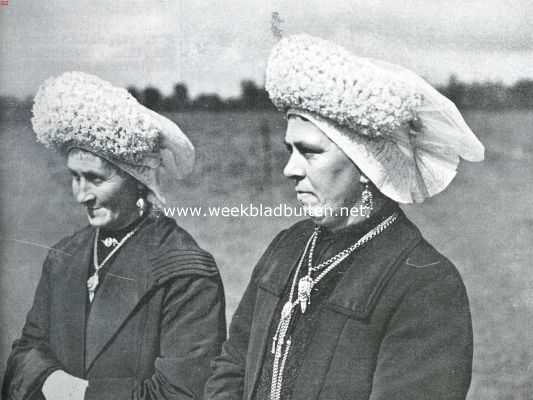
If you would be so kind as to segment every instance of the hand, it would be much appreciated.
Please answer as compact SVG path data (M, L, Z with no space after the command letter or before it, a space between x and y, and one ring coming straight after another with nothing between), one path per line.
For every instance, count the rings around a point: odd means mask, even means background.
M62 370L57 370L48 376L43 385L42 392L46 400L83 400L88 383L88 380L81 379L69 374Z

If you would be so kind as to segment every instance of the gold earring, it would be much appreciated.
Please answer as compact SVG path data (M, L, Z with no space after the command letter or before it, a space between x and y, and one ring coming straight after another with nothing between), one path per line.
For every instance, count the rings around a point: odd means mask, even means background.
M367 210L366 214L366 218L369 218L373 210L374 205L373 200L373 195L369 188L369 180L366 176L362 175L360 177L360 182L365 185L361 194L361 204L363 209Z

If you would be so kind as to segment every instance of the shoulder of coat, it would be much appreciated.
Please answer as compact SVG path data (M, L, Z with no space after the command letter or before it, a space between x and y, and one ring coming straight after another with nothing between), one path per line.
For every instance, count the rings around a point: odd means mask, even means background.
M415 268L421 268L436 267L444 265L448 260L432 246L424 240L420 240L405 259L405 264L410 267Z
M400 291L406 290L411 293L421 292L434 293L431 295L440 296L438 293L445 293L449 296L455 297L462 299L464 298L466 291L465 285L460 272L452 262L423 239L406 256L401 263L396 280L396 287L401 288Z
M404 265L412 271L424 271L424 274L446 275L458 273L454 264L447 258L438 251L430 244L426 240L422 239L404 259Z
M217 276L219 272L215 261L212 255L198 246L196 242L189 233L179 226L173 219L165 217L160 217L150 224L147 236L150 242L148 258L151 264L153 278L157 281L163 281L181 276L193 275L208 276Z

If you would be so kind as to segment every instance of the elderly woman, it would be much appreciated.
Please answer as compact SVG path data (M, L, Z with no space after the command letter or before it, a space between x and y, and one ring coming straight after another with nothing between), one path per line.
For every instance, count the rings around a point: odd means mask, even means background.
M281 232L272 242L258 263L231 323L229 337L214 364L214 372L206 386L207 399L303 400L312 399L388 400L393 399L464 399L470 383L472 359L472 338L471 319L465 287L454 265L424 240L419 231L400 210L398 203L419 202L445 189L454 177L460 157L474 161L483 160L484 148L467 126L454 105L415 74L398 66L354 56L344 49L326 41L306 35L295 35L282 40L273 50L268 63L266 87L274 104L289 115L285 140L290 156L284 170L285 176L294 181L297 198L312 217Z
M141 106L125 89L117 88L94 76L78 72L70 72L45 82L36 95L32 122L38 141L63 153L72 176L72 189L75 198L86 211L90 225L56 244L47 256L32 306L20 338L14 344L8 362L2 391L4 399L45 399L50 400L73 399L198 399L202 394L211 359L218 354L225 335L224 301L222 284L216 264L210 254L199 248L192 237L172 220L152 212L154 203L164 202L158 182L160 169L183 174L191 171L194 160L194 148L182 131L171 121Z

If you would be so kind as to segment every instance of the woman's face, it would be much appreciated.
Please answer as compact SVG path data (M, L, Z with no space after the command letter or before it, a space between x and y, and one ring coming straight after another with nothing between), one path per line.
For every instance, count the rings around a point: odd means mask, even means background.
M285 176L295 181L295 188L298 200L317 224L333 229L348 225L354 216L349 214L337 215L341 207L351 208L361 196L360 173L354 164L337 145L333 142L318 128L311 122L296 116L290 116L288 122L285 141L290 157L283 171Z
M138 211L136 204L138 197L138 185L135 179L111 165L109 162L89 152L78 149L74 149L68 153L67 166L72 175L72 188L75 199L81 204L85 206L89 222L92 226L114 230L120 229L128 225L138 217Z

